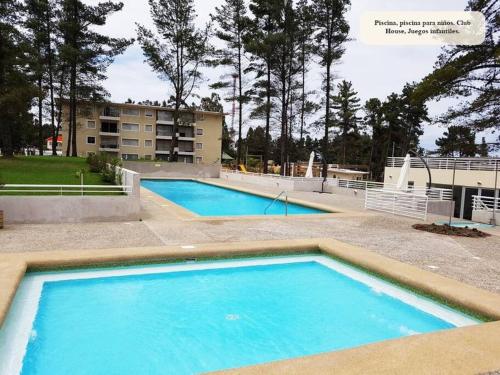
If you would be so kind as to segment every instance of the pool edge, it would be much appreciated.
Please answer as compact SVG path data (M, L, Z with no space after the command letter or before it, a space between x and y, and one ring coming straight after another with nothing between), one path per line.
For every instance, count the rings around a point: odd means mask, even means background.
M195 248L184 248L180 246L167 246L136 248L11 253L0 255L0 265L2 272L0 279L0 327L5 318L18 285L27 270L34 269L46 269L113 264L127 264L140 262L180 260L190 258L209 258L243 256L255 256L273 253L283 255L298 251L311 252L321 252L414 288L495 320L500 320L500 295L468 285L463 283L386 257L356 246L351 245L332 239L300 239L294 240L250 241L244 242L191 245ZM433 355L427 348L434 348L433 360L456 365L455 370L460 368L460 357L456 358L456 353L464 352L464 358L469 358L466 368L470 368L470 362L478 364L474 369L475 373L500 369L500 321L478 324L472 332L468 330L472 327L457 328L445 331L414 336L402 339L389 340L342 351L326 353L317 355L237 369L234 373L283 373L284 368L289 373L308 373L303 365L311 366L311 372L320 373L331 372L333 368L339 368L338 361L345 361L342 373L351 373L363 371L358 369L359 353L370 356L366 360L369 364L371 359L380 361L379 365L395 365L394 359L380 360L380 353L390 354L394 349L394 341L409 340L405 346L398 347L398 351L407 352L407 358L418 357L415 366L429 360L421 355ZM446 355L435 356L435 348L440 348ZM497 368L485 368L483 363L493 363ZM421 373L421 367L414 367L412 372ZM351 361L334 359L339 358L357 358ZM406 361L397 361L399 365L405 366ZM340 354L353 351L358 354ZM447 351L447 347L453 347L454 351ZM313 363L312 358L317 358L318 363ZM387 366L385 373L391 372Z

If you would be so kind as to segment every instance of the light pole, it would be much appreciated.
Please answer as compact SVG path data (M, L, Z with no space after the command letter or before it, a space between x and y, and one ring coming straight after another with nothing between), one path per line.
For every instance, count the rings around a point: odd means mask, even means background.
M497 203L497 199L500 199L500 194L497 193L498 181L498 159L496 159L495 162L495 177L493 201L493 213L492 218L490 223L495 226L496 226L496 213Z

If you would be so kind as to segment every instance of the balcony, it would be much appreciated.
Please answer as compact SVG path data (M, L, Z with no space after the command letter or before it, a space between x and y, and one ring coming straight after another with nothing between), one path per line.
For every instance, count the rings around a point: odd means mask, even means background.
M155 153L158 154L168 155L170 154L170 150L162 149L159 149L155 150Z
M171 140L172 138L173 133L171 129L158 129L157 127L156 138L161 139Z
M99 132L100 135L102 136L106 136L119 137L120 135L119 130L117 129L113 131L111 130L113 129L105 129L101 128Z
M173 113L169 111L158 111L156 124L160 124L173 125L174 121L173 120Z
M100 114L100 118L101 120L114 121L119 121L120 119L120 110L116 108L108 107L107 107L102 110Z
M117 144L109 144L105 143L107 144L101 144L99 148L99 151L110 152L119 152L120 150L119 145Z

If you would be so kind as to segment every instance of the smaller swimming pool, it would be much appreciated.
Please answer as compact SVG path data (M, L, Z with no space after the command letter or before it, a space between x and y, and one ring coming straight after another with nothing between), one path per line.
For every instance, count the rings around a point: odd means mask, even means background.
M285 203L279 200L272 203L272 199L248 193L191 180L142 180L140 185L169 200L201 216L240 216L271 215L285 215L286 208ZM288 203L288 215L307 214L324 214L329 212L314 208L292 203Z

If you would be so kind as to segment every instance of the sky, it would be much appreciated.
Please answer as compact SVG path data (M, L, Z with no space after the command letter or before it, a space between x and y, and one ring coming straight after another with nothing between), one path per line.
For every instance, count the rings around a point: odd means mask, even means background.
M383 100L393 92L399 93L406 82L418 81L431 72L440 50L439 46L414 45L410 46L375 46L365 44L358 39L360 18L364 11L453 11L459 11L465 8L467 0L351 0L352 5L347 17L351 27L350 36L353 40L346 44L346 51L340 62L335 68L335 73L339 80L345 79L351 81L362 103L373 96ZM109 67L104 87L110 92L112 101L122 102L129 98L138 101L148 99L161 101L170 95L168 84L159 79L144 60L140 46L135 43ZM99 28L101 32L114 36L132 38L136 37L136 22L153 29L147 0L122 0L124 4L123 10L111 16L106 25ZM195 6L198 16L196 22L200 27L207 23L216 6L220 5L225 0L194 0ZM228 73L224 68L212 69L204 69L204 80L195 92L201 96L208 96L211 92L208 86L209 82L217 81L221 76ZM423 147L431 150L436 148L435 141L446 129L435 125L426 125L420 142ZM313 63L307 80L308 90L318 90L321 86L321 70ZM429 112L432 118L444 112L452 101L428 102ZM484 136L493 142L495 136L488 134L477 134L477 143ZM225 110L230 113L231 103L226 103ZM99 0L85 0L86 3L95 4ZM247 126L254 125L247 122Z

